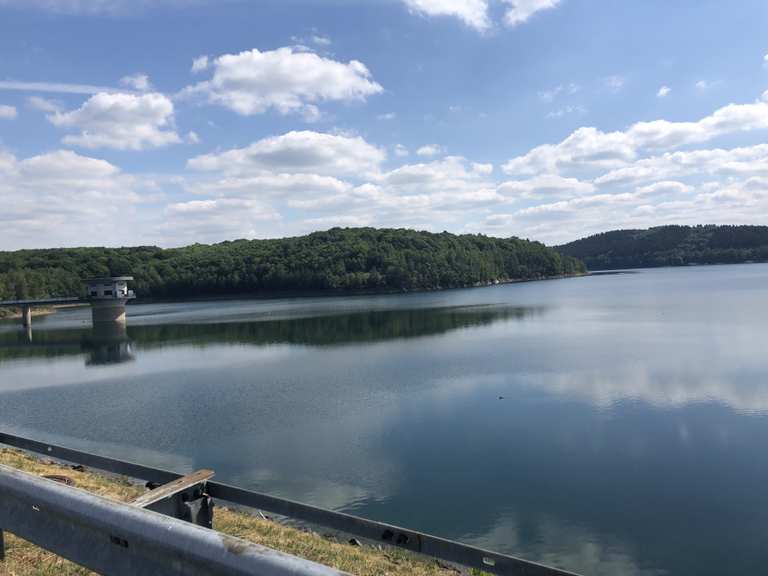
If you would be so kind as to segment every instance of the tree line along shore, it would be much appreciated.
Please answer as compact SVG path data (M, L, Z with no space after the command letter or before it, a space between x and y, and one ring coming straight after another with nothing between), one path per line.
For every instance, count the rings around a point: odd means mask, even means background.
M768 262L768 226L699 225L695 226L668 225L641 230L617 230L594 235L556 247L562 254L580 259L591 270L597 270L714 264L730 264L750 262Z
M23 250L0 253L0 299L40 298L82 295L84 278L130 274L136 278L133 286L140 299L182 299L251 296L307 295L425 291L579 275L591 270L753 262L768 262L768 226L682 226L670 225L641 230L618 230L602 233L552 248L538 242L515 238L497 238L480 235L423 232L405 229L336 228L299 237L263 240L238 240L209 245L201 244L165 249L153 246L113 248L90 247Z
M56 297L82 294L82 278L130 274L136 278L133 287L139 298L172 299L289 293L302 294L424 291L559 277L586 273L586 267L577 259L557 252L541 243L523 239L422 232L403 229L336 228L299 237L269 240L236 240L210 245L196 244L180 248L165 249L152 246L117 248L62 248L0 252L0 299Z

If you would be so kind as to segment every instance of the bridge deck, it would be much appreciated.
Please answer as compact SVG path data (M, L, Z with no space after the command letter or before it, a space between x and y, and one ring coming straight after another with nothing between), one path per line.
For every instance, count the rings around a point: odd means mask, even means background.
M59 304L87 302L87 300L77 297L66 297L64 298L50 298L40 299L18 300L12 300L0 301L0 307L44 306L54 304Z

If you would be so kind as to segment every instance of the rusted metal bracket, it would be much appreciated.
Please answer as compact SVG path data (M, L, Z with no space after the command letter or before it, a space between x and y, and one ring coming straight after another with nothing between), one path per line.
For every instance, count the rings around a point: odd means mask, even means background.
M147 509L201 526L208 528L213 528L213 499L206 493L206 482L216 474L211 470L204 469L181 477L147 492L130 503L134 506Z

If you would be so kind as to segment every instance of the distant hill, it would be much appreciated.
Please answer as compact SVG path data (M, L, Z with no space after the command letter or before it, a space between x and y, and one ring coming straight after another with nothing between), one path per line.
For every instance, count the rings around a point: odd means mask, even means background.
M546 278L585 272L584 264L539 243L515 238L502 239L476 235L437 234L403 229L336 228L299 237L269 240L240 240L211 245L197 244L183 248L163 249L156 247L110 248L69 248L0 252L0 299L73 295L82 292L81 279L98 276L132 274L136 279L134 287L138 297L177 298L239 295L265 295L277 293L390 292L461 287L508 281Z
M718 264L768 261L768 226L683 226L672 225L651 228L646 230L617 230L594 235L556 247L559 252L582 260L590 270L689 265L696 264Z

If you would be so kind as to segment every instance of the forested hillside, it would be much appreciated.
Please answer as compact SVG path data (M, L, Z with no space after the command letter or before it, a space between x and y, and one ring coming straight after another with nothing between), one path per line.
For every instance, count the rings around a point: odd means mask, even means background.
M641 230L618 230L595 235L557 247L562 254L580 259L592 270L668 266L754 262L768 262L768 226L664 226Z
M174 249L151 247L115 248L71 248L0 252L0 299L71 295L82 293L81 279L100 276L131 274L136 280L133 286L139 297L176 298L276 293L297 293L425 290L469 286L497 281L537 279L584 272L584 265L572 257L564 256L540 243L515 238L503 239L474 235L437 234L400 229L337 228L300 237L272 240L240 240L211 245L195 245Z

